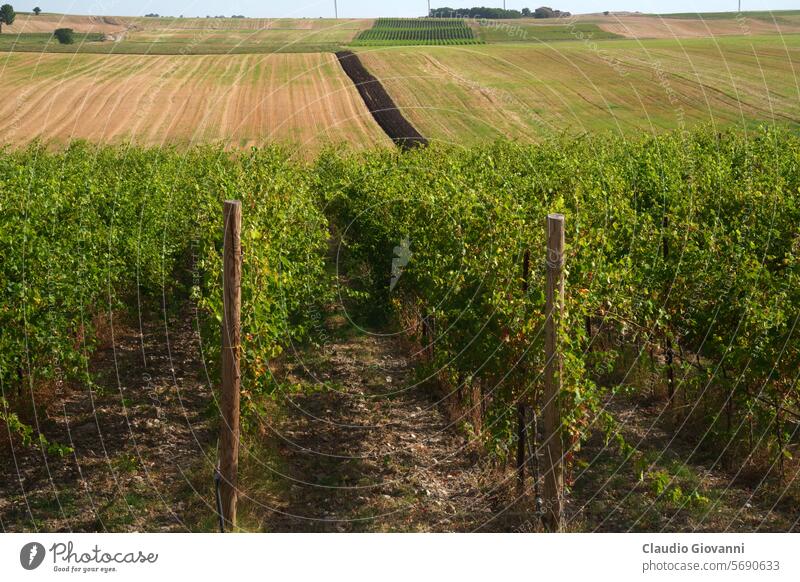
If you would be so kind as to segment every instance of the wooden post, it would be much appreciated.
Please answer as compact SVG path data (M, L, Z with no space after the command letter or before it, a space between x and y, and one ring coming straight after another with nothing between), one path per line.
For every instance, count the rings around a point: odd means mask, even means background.
M778 400L779 397L776 393L775 400L775 430L778 446L779 476L778 474L779 484L783 483L785 474L784 467L784 449L781 410L781 406Z
M545 505L544 520L548 528L559 532L562 522L563 472L562 462L563 450L559 402L562 385L562 360L560 352L559 329L562 316L564 299L563 254L565 235L564 216L560 214L548 214L547 219L547 264L545 327L545 346L544 403L543 410L545 449L544 501Z
M517 498L522 497L525 492L525 461L527 433L525 422L526 422L525 413L525 405L521 402L517 402L517 450L516 461L517 483Z
M431 354L432 359L435 354L435 343L437 335L437 321L435 313L435 309L431 315L431 326L430 328L431 334L430 333L431 344L430 350Z
M222 389L221 402L222 422L220 440L220 462L222 507L224 520L230 530L235 529L237 500L240 403L240 389L241 375L240 371L241 279L242 262L241 241L241 222L242 218L240 201L225 201L223 215L224 225L223 248L223 310L222 333Z
M534 402L531 408L532 416L531 428L532 434L532 440L530 446L529 457L531 464L531 472L533 483L533 491L535 502L535 510L538 515L542 515L542 499L540 485L539 447L538 442L539 429L538 422L538 416L536 399L534 397Z
M526 406L521 393L520 399L517 405L517 451L516 460L517 482L517 496L522 497L525 492L525 460L527 436L526 415ZM522 277L522 283L521 287L523 294L527 295L528 287L530 257L530 253L527 248L523 254ZM524 373L525 366L523 362L520 365Z
M668 405L670 409L674 409L675 391L675 378L673 362L674 364L674 351L671 338L667 335L666 342L666 353L665 360L667 365L668 379Z
M668 328L665 333L665 358L667 366L668 376L668 408L672 410L674 408L675 390L675 379L673 363L674 361L674 353L672 341ZM669 245L667 235L667 230L669 227L669 218L665 215L662 222L663 228L663 255L665 266L669 257Z

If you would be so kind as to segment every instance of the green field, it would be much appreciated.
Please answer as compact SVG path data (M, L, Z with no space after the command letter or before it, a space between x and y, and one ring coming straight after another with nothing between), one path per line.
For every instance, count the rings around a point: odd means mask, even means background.
M481 40L488 43L521 42L547 42L590 38L596 40L621 38L620 35L602 30L597 24L576 22L570 25L557 25L517 24L512 21L488 21L478 21L475 27Z
M84 52L91 52L95 49L101 50L107 46L103 41L105 35L98 33L74 33L74 44L61 45L50 33L23 33L15 35L0 34L0 51L13 52L63 52L67 53Z
M782 38L768 37L636 41L624 40L562 42L552 46L512 44L458 48L438 47L359 51L367 67L383 81L389 93L422 134L434 139L460 143L473 143L503 137L535 141L552 134L604 131L627 134L650 133L707 123L720 127L752 127L764 122L797 127L800 123L800 91L795 71L800 70L800 35L787 35Z
M239 20L239 28L212 28L179 26L173 21L163 28L153 27L152 22L142 30L129 33L114 52L147 52L159 54L232 54L286 52L331 52L348 43L367 23L359 20L347 21L323 20L311 23L296 20L274 21L263 28L247 28L244 21Z
M447 19L431 18L409 19L381 18L376 21L372 28L361 32L352 43L353 46L391 46L414 45L461 45L476 44L480 41L463 19Z
M749 11L737 12L733 11L727 12L682 13L667 13L654 15L662 18L689 19L716 20L732 19L736 19L741 17L763 19L768 20L779 19L783 17L800 17L800 10L777 10L773 11Z
M798 466L786 463L798 440L791 417L799 412L800 337L796 332L800 293L800 138L789 131L720 132L711 129L631 139L600 135L528 145L504 141L472 147L434 145L412 151L327 149L309 165L272 146L231 152L205 146L188 149L75 145L56 152L38 146L0 153L0 288L0 433L21 478L0 481L0 516L6 530L214 531L214 451L219 445L223 237L222 200L242 202L241 464L239 484L243 531L304 531L333 526L303 519L330 506L349 531L516 531L487 511L468 510L477 495L513 497L513 471L519 402L541 415L549 406L539 372L549 365L545 337L547 272L545 216L556 211L566 217L563 314L558 316L558 434L564 438L564 471L570 474L571 531L791 530L796 520ZM386 454L357 466L343 445L359 446L376 431L396 443L433 435L412 462ZM302 417L287 436L321 435L336 453L297 463L296 442L278 444L292 409ZM451 498L455 480L464 481L464 520L452 523L419 515ZM323 427L345 412L353 419L376 418L354 438ZM413 252L394 288L388 284L393 251L403 239ZM424 464L439 473L447 488L435 493L415 472ZM746 465L757 474L757 489L733 480L732 471ZM537 518L533 498L514 510L521 522ZM661 393L669 372L680 378L680 390L668 398ZM467 444L476 450L465 463L442 463L445 453L464 455ZM377 335L397 337L393 352L380 350ZM666 341L676 347L674 362L658 357ZM376 387L341 402L354 384ZM181 429L181 471L175 471L175 441ZM293 507L299 496L305 513L275 512L274 507ZM153 324L170 343L155 349ZM459 412L459 424L445 420L444 405ZM749 521L742 521L739 494L750 504ZM656 430L672 439L667 447L647 433ZM401 376L389 361L409 357ZM667 417L646 423L648 406ZM168 382L158 393L151 382L156 373ZM424 404L436 425L418 421ZM429 452L435 438L444 441L435 456ZM81 480L75 479L74 460L81 459ZM526 250L535 268L524 269ZM125 318L137 324L125 335Z

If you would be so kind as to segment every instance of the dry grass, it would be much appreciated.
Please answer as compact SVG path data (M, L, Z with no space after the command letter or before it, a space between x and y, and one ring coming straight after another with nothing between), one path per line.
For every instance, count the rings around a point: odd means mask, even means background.
M112 54L239 54L282 52L320 52L333 51L350 42L360 31L370 27L372 19L256 19L106 17L43 14L38 17L28 14L19 14L14 26L4 27L2 49L17 52L78 52ZM42 41L31 45L30 33L51 33L60 27L71 28L78 34L97 33L104 35L104 42L78 42L68 47Z
M768 16L754 17L745 13L741 18L715 18L711 19L693 18L665 18L653 15L626 15L620 16L612 15L587 18L599 25L605 31L636 39L657 38L702 38L748 34L754 35L777 34L790 34L800 32L800 18L793 17L783 17L777 14L772 18Z
M51 33L58 28L72 28L75 32L94 33L115 33L126 30L127 26L121 19L110 17L86 16L58 14L42 14L38 17L30 13L24 14L18 13L14 23L10 26L3 26L2 34L7 34L11 35L25 33Z
M135 141L146 144L220 142L232 147L243 147L267 141L291 142L311 151L328 141L345 141L359 147L390 143L372 119L357 92L331 54L289 54L221 56L122 56L31 54L7 54L0 66L4 82L0 90L0 113L7 121L0 130L0 142L22 145L37 137L62 143L79 137L99 142Z

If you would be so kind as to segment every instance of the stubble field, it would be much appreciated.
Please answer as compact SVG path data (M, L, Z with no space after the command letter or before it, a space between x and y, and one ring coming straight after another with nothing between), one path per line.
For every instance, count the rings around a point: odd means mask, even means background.
M373 21L369 19L286 19L103 17L43 14L38 17L28 14L19 14L13 26L6 26L0 37L0 50L19 52L95 53L102 54L170 54L179 55L210 54L241 54L287 52L330 52L351 41L360 31L370 27ZM46 34L63 27L72 29L80 36L73 45L60 45Z
M315 150L324 143L345 141L357 148L391 143L373 121L352 83L342 72L333 54L292 54L211 56L57 55L56 54L5 54L0 67L4 80L0 90L0 115L11 121L0 128L0 141L9 144L22 144L38 137L60 143L79 138L100 142L134 141L151 145L219 142L231 147L243 147L268 141L291 142L301 148Z

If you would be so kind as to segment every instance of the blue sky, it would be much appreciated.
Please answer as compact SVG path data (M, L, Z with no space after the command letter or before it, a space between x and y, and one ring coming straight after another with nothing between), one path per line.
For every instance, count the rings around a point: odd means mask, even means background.
M119 15L141 15L152 12L170 16L193 16L242 14L252 17L332 17L334 0L316 1L310 0L227 0L222 2L210 0L48 0L24 1L6 0L11 2L18 11L27 11L38 5L45 11L80 14ZM545 5L575 13L600 12L604 10L658 12L729 11L737 9L737 0L673 0L669 1L635 0L537 0L530 2L523 0L506 0L507 8L535 7ZM428 8L425 0L338 0L340 17L413 16L423 16ZM742 0L742 10L774 10L800 8L800 0ZM431 0L431 6L469 7L474 5L503 6L502 0L446 1Z

